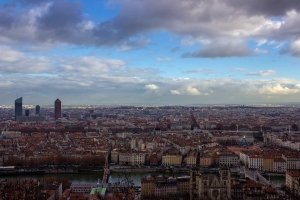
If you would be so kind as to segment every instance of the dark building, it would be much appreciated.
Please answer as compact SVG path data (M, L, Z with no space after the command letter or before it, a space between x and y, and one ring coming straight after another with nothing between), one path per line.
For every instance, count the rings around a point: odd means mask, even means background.
M41 109L39 105L37 105L35 109L35 113L36 115L40 115L40 109Z
M25 111L25 116L28 117L29 117L30 111L31 110L27 109Z
M61 110L61 102L58 98L57 100L56 98L54 107L55 111L54 109L55 113L54 114L55 120L56 120L60 118L61 118L62 113Z
M17 118L22 116L22 97L21 97L15 100L15 119L17 119Z

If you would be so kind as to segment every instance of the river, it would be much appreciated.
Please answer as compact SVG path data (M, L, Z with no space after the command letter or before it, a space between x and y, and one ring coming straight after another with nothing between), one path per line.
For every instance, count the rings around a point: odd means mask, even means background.
M6 178L9 179L26 179L30 178L43 179L53 178L54 179L66 179L73 183L95 183L95 184L99 181L101 182L103 174L103 172L91 172L89 173L67 174L55 174L33 175L20 175L4 176L0 176L0 179ZM115 172L110 175L109 179L109 183L114 183L126 180L126 179L131 181L133 182L135 186L141 186L141 179L149 175L161 175L158 173L145 173L141 172L119 173ZM185 174L179 173L174 174L177 176L184 175L188 175L186 172ZM163 173L166 175L170 176L173 174L169 174Z
M20 175L4 176L0 176L0 180L1 178L16 179L25 179L29 178L46 179L50 178L57 179L64 179L68 180L72 183L97 183L97 182L102 180L103 172L91 172L87 173L67 174L55 174L33 175ZM126 179L131 180L134 184L136 186L141 186L141 179L149 175L160 175L160 173L156 172L134 172L124 173L112 172L109 178L109 183L114 183L119 182ZM266 179L270 180L272 184L278 187L282 186L285 182L285 177L283 176L266 176L265 175ZM187 173L176 173L175 176L188 175L190 175ZM164 174L168 176L172 176L174 174L164 172Z

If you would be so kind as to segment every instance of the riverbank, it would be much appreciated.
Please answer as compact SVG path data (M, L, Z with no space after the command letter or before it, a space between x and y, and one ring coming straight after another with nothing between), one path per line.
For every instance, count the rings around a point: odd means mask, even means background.
M101 181L103 176L103 172L94 172L90 171L92 172L73 173L57 174L34 174L12 175L6 175L0 176L0 179L23 180L21 179L49 179L66 180L70 182L70 183L91 184L96 184L99 180ZM150 175L154 176L158 176L159 175L164 174L168 176L178 176L187 175L189 174L181 173L171 173L149 172L125 172L127 173L121 172L111 172L109 178L109 183L118 183L124 181L125 179L133 182L135 186L141 186L141 182L142 178Z
M5 176L24 175L36 175L55 174L79 174L90 173L94 173L103 172L103 169L78 169L74 170L66 169L68 170L62 169L56 169L38 170L30 170L20 169L16 169L14 170L5 171L0 171L0 178L1 176Z
M147 167L137 168L128 167L116 166L112 166L114 167L110 167L110 171L120 173L120 172L127 173L134 173L132 172L141 173L173 173L171 172L178 173L189 173L189 169L183 168L169 168L159 167L151 168Z
M103 168L97 167L99 168L72 168L50 167L52 168L40 169L36 169L18 168L10 170L1 170L0 172L0 176L5 176L24 175L33 175L54 174L75 174L88 173L103 172ZM177 168L155 167L140 167L120 166L111 166L110 168L110 172L113 173L189 173L189 169L187 168Z

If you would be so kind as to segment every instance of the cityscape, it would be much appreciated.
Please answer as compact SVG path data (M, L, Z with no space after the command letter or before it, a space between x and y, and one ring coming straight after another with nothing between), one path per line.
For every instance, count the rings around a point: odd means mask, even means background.
M56 99L51 107L31 106L24 106L22 97L16 99L14 108L1 107L0 170L1 183L0 194L4 199L148 199L298 199L300 192L299 188L300 172L300 106L293 105L259 106L234 105L222 106L174 106L152 107L120 106L116 107L97 106L65 107L60 99Z
M300 200L300 0L79 0L0 0L0 200Z

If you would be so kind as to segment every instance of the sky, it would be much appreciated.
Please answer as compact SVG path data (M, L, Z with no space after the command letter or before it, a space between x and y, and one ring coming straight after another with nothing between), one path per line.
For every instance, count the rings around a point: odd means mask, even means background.
M22 96L24 104L51 105L57 97L66 105L82 104L105 105L180 105L203 104L252 104L275 103L300 103L300 3L295 0L168 0L0 0L0 104L11 105L17 97Z

